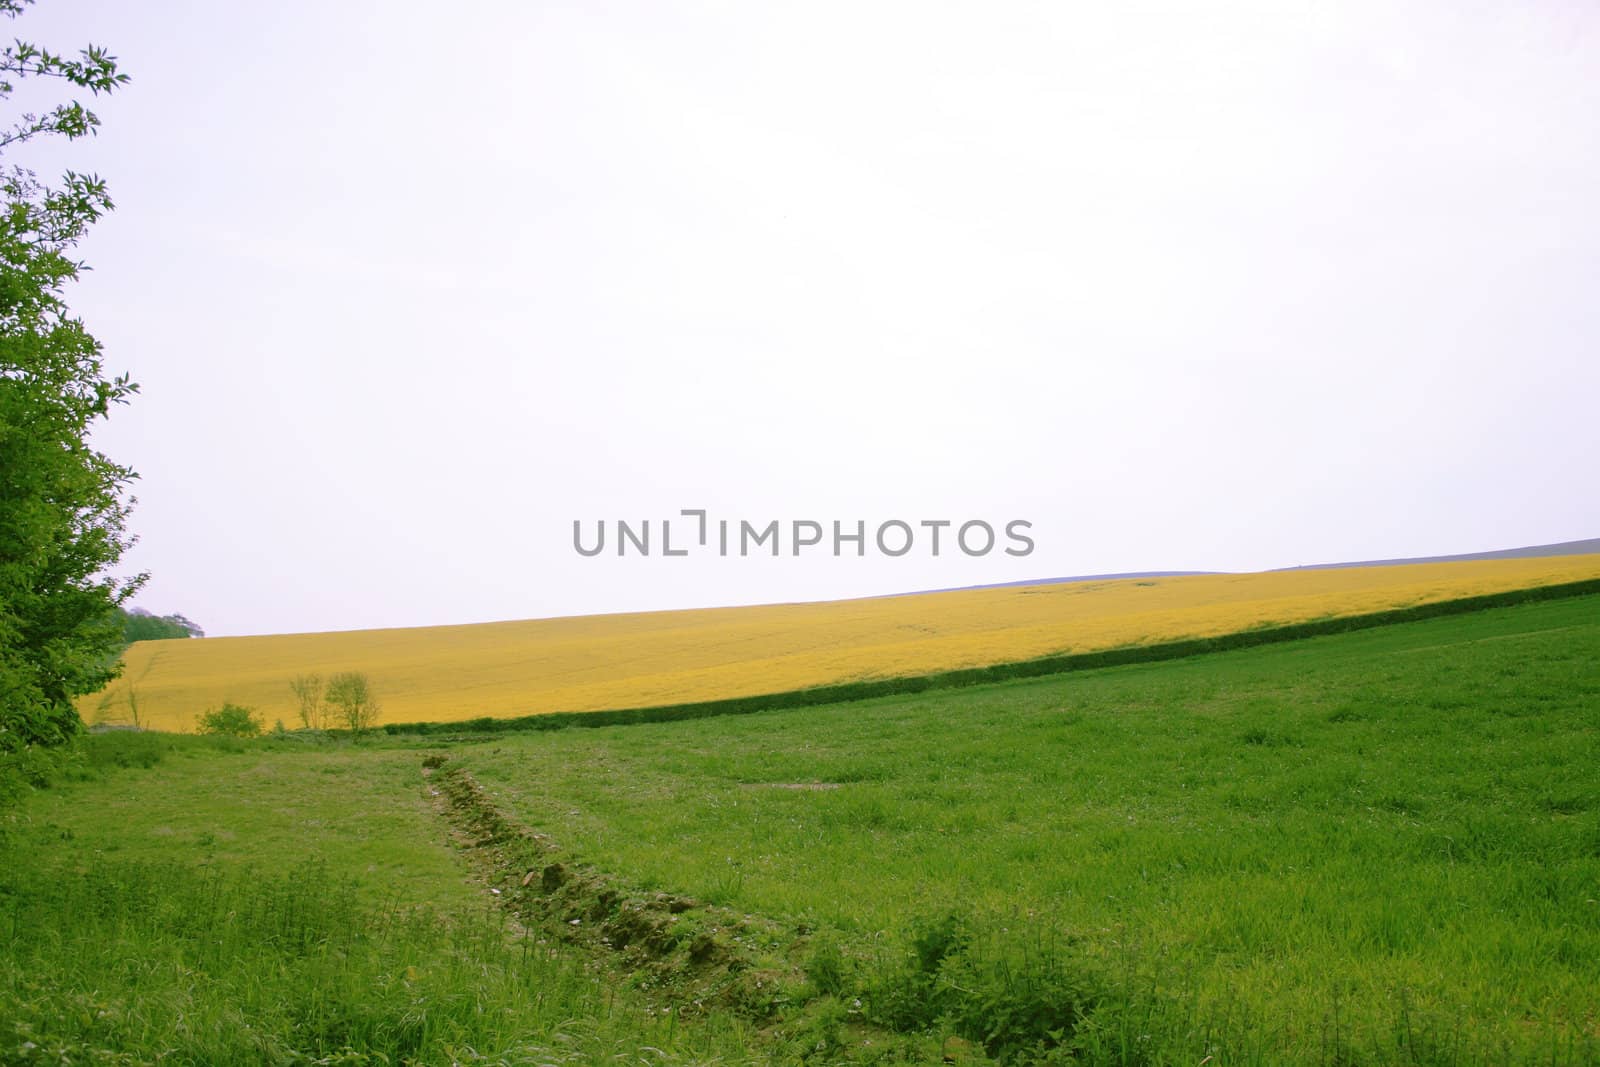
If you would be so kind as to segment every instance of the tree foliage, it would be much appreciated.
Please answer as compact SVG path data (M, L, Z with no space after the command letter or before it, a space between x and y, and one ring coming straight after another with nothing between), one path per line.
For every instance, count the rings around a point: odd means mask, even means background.
M126 530L133 471L90 447L92 428L137 389L126 376L108 377L99 344L70 312L63 291L84 267L71 253L93 222L113 206L102 179L69 171L53 187L6 157L32 140L57 137L73 140L94 133L99 119L77 99L71 99L45 112L20 114L0 124L0 751L65 740L82 727L71 698L102 687L116 672L112 654L121 641L118 608L142 583L143 575L120 578L108 575L132 541ZM0 52L0 106L8 102L22 79L59 80L69 95L82 91L97 97L127 82L106 50L92 46L69 58L19 40ZM31 0L0 0L0 15L16 17Z
M180 613L158 616L144 609L136 607L121 612L122 640L124 644L147 640L182 639L204 636L204 630L199 626Z
M290 687L296 702L297 712L303 727L309 730L323 730L326 725L326 706L324 702L324 683L320 675L312 673L298 675L291 680Z
M262 722L251 708L231 703L225 703L219 708L210 709L197 719L197 733L237 737L258 737L262 731Z
M348 728L351 732L359 735L376 724L380 707L366 674L358 672L344 672L333 675L327 683L324 698L336 721Z

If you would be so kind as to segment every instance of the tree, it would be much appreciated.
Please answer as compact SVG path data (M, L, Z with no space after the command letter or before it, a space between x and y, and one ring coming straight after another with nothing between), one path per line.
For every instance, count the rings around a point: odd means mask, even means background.
M100 121L75 98L46 112L21 114L0 130L0 751L65 741L82 728L71 698L100 688L115 675L121 631L117 609L143 583L144 575L119 578L107 574L132 542L125 525L132 501L125 493L136 474L89 446L92 427L137 390L126 376L107 377L100 346L65 304L63 291L84 266L69 255L92 223L113 206L103 180L68 170L56 187L45 186L33 172L4 160L5 154L36 139L59 137L72 140L94 133ZM128 82L105 49L91 46L72 59L19 40L0 52L0 104L9 101L20 79L54 79L98 97ZM0 0L0 15L16 18L32 0Z
M319 674L312 673L299 675L291 680L290 687L296 701L299 716L304 728L311 730L321 730L325 728L325 718L323 698L323 682Z
M170 615L161 617L165 622L182 628L189 637L202 638L206 636L203 628L182 614L176 612Z
M220 708L209 710L197 719L197 729L198 733L236 737L258 737L262 731L262 724L252 708L225 702Z
M375 725L380 708L366 675L359 672L345 672L334 675L329 679L324 698L339 721L357 735Z

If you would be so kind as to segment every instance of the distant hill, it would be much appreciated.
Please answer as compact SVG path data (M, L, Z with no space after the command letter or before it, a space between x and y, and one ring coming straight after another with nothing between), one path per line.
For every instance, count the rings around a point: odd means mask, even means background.
M913 595L980 590L1013 588L1083 582L1180 577L1215 574L1225 572L1189 570L1165 570L1157 571L1124 572L1060 577L1027 579L1015 581L967 586L919 590L904 594L886 594L890 596Z
M1587 539L1474 553L1327 563L1278 568L1262 573L1434 563L1521 559L1600 554L1600 538ZM935 593L1125 579L1143 579L1230 573L1217 571L1165 570L1030 579L1001 583L923 590L918 592Z
M1584 555L1600 553L1600 538L1589 539L1474 553L1319 564L1277 569L1287 571L1432 563L1535 558Z
M419 628L136 642L124 653L125 673L104 692L82 698L79 711L91 722L133 721L157 729L193 730L197 715L228 702L252 707L265 722L298 723L290 681L301 675L358 671L369 675L388 723L442 722L730 700L883 678L905 678L1054 656L1204 638L1533 588L1600 580L1600 553L1573 556L1271 572L1255 574L1114 576L931 594L807 603L607 615Z

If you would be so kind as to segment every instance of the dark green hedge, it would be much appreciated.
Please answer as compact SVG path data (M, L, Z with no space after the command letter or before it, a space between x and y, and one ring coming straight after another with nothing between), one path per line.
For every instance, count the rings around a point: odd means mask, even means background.
M1122 665L1151 662L1250 647L1531 602L1600 594L1600 578L1437 602L1365 614L1330 618L1209 637L1067 654L929 674L838 684L770 694L660 706L575 712L552 712L509 718L482 718L445 723L387 724L381 728L391 735L476 734L665 722L822 705Z

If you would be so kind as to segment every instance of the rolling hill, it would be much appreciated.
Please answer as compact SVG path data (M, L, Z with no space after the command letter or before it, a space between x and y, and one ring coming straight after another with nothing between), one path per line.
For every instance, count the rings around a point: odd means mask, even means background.
M1599 578L1600 554L1266 572L1074 581L827 602L544 619L469 625L134 643L126 652L124 675L104 691L79 700L84 720L190 731L198 714L227 700L253 707L270 723L298 724L288 682L299 673L367 672L383 704L380 722L445 722L746 697L851 681L899 677L1073 653L1199 637Z

